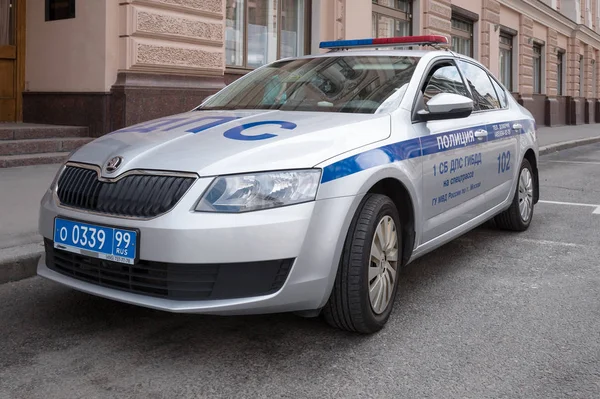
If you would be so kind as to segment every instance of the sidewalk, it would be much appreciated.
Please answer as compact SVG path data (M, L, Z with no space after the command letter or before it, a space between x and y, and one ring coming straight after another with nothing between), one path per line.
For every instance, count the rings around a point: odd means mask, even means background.
M43 249L41 245L42 239L37 230L39 206L42 197L52 181L59 165L40 165L34 166L0 169L0 284L9 281L28 277L34 274L39 255Z
M570 146L585 145L586 143L590 143L600 141L600 124L590 124L588 125L551 127L545 127L543 126L538 128L538 141L540 148L540 153L542 154L560 149L569 148Z
M39 257L43 250L42 239L37 230L39 204L41 199L54 177L59 165L42 165L34 166L0 169L0 284L10 281L14 281L34 275ZM538 132L538 138L541 155L558 150L600 141L600 124L557 127L539 127Z

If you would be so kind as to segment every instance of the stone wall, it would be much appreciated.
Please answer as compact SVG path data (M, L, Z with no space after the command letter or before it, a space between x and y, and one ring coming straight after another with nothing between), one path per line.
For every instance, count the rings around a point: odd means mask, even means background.
M452 13L451 6L451 1L447 0L421 0L422 2L424 13L424 25L423 34L428 35L444 35L450 38L451 34L451 21L450 21Z
M556 48L558 44L558 35L556 30L549 28L547 35L546 67L546 94L549 96L556 96L558 92L558 76L557 67L558 60Z
M480 62L488 68L492 68L491 61L491 51L497 49L492 49L491 45L497 45L497 40L492 41L492 36L497 36L492 32L495 32L494 26L497 26L500 22L500 3L496 0L483 0L482 17L482 25L481 32L482 30L481 45L481 53Z
M587 98L592 98L593 72L592 70L594 66L593 62L594 56L594 48L591 46L586 44L584 47L585 48L584 53L584 82L585 86L584 91L584 96Z
M533 92L533 47L532 43L533 37L533 20L529 17L521 14L520 19L519 51L519 92L523 95L531 95Z
M120 3L120 69L124 70L166 73L181 73L193 75L222 75L224 70L224 13L222 0L125 0Z
M580 85L579 60L580 54L580 43L578 39L572 37L568 39L567 60L567 95L573 97L579 97Z
M120 27L120 71L111 91L111 130L148 120L189 110L197 105L207 96L225 86L224 5L223 0L122 0L119 7Z

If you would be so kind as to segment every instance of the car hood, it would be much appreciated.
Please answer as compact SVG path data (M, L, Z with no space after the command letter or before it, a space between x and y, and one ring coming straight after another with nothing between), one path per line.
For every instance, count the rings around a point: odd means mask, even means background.
M103 168L102 174L107 177L118 175L125 171L135 169L153 169L173 171L195 172L202 176L280 169L312 167L334 156L389 137L390 131L390 116L382 114L349 114L345 113L270 111L192 111L155 120L128 127L103 136L85 145L71 155L70 161L95 164L101 167L115 157L122 157L121 163L116 171L109 173Z

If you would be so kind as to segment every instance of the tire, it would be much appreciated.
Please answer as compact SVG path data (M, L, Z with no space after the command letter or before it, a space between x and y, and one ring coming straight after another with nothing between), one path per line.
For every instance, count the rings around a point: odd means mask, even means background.
M324 317L328 324L339 329L366 334L374 333L382 329L389 319L397 291L399 272L402 256L402 239L401 228L398 211L389 197L378 194L367 194L363 200L350 226L341 256L335 282L329 300L323 310ZM371 251L372 246L377 245L374 241L376 230L381 222L386 226L391 226L390 218L395 226L395 233L386 234L391 237L395 236L397 245L396 261L388 260L394 258L392 250L382 257L388 265L395 268L395 274L388 268L371 265L372 256ZM379 284L379 288L384 287L391 288L391 297L383 309L384 297L388 297L389 290L382 290L382 300L377 304L373 305L369 292L369 284ZM376 273L381 273L369 281L369 272ZM381 242L378 235L377 243Z
M505 211L495 217L496 225L501 229L505 230L521 232L528 229L533 217L534 205L533 199L535 196L534 190L535 190L533 170L530 163L527 159L523 159L516 184L516 188L514 197L510 207ZM521 183L521 179L526 170L529 172L531 189L531 196L528 196L530 203L529 209L525 218L521 215L520 202L522 197L520 193L523 187Z

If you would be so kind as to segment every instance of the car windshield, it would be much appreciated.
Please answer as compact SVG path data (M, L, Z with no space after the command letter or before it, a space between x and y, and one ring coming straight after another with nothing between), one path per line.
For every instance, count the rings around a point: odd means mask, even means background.
M276 110L313 111L355 113L375 113L387 99L402 95L403 89L409 83L420 57L374 55L370 56L341 56L307 58L279 61L264 67L235 81L197 108L201 110L269 109Z

